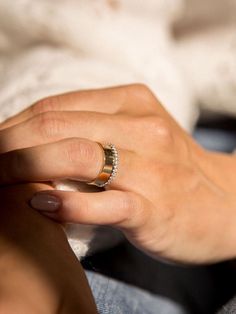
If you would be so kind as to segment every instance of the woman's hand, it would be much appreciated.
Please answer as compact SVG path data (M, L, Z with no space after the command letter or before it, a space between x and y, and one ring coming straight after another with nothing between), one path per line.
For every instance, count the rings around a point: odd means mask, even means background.
M0 189L0 197L1 201L0 210L0 270L1 274L0 289L0 313L9 314L66 314L89 313L93 314L97 313L96 309L86 277L80 264L70 248L65 235L60 225L40 215L29 207L28 202L33 193L50 187L44 184L25 184L23 185L7 187Z
M213 262L236 257L236 185L235 181L236 165L235 158L227 156L209 153L200 148L186 132L182 130L160 104L147 87L140 85L132 85L116 88L78 92L48 98L41 101L22 113L6 122L0 134L0 182L5 185L20 181L48 181L67 178L80 181L91 181L97 176L101 168L103 156L100 146L95 142L115 144L118 149L119 159L118 173L114 181L103 191L92 193L49 191L37 193L31 201L32 206L51 218L62 221L86 224L109 225L121 229L132 243L153 257L188 263L200 263Z

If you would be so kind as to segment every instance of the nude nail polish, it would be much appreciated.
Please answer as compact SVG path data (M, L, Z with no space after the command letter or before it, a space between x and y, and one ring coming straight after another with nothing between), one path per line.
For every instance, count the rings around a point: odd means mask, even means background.
M32 207L37 210L42 211L55 212L59 209L61 205L61 201L56 196L42 193L38 194L35 194L31 200L30 203L31 207Z

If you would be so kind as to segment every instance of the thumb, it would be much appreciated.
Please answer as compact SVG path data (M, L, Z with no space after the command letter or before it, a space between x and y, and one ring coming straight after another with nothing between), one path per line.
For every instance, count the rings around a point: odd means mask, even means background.
M63 222L96 225L109 225L125 229L136 228L142 223L147 215L147 206L149 202L137 193L112 190L94 193L70 192L53 190L36 193L30 201L31 207L39 211L43 214L49 217Z

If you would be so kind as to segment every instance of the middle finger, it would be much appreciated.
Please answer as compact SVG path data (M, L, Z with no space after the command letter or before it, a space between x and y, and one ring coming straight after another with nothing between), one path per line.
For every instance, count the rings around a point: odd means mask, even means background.
M102 138L104 142L115 142L120 147L127 150L137 150L143 130L140 126L142 118L132 117L125 115L114 115L102 113L81 111L79 112L49 112L41 114L26 121L6 129L0 131L0 153L18 149L50 143L58 140L75 137L86 138L94 141L98 141Z
M136 116L141 114L147 110L144 104L144 101L139 92L137 96L137 90L134 94L134 85L123 86L113 87L91 90L87 90L71 92L59 95L51 96L45 98L38 101L15 116L11 117L1 124L0 129L4 129L25 121L35 116L45 112L54 111L89 111L113 114L117 113L121 111L136 115Z

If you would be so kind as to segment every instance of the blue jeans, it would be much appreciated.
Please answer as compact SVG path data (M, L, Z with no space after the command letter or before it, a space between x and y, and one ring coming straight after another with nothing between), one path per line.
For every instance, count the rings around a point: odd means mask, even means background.
M217 265L197 267L186 267L167 265L152 259L138 250L126 241L117 247L86 258L82 263L85 269L100 314L146 314L153 313L160 314L164 313L173 314L177 313L200 314L214 314L235 294L235 285L236 279L235 266L230 263L224 263Z
M160 296L156 296L143 290L124 283L118 281L97 273L86 271L86 274L95 299L97 306L99 314L135 314L188 314L181 306L166 298Z

